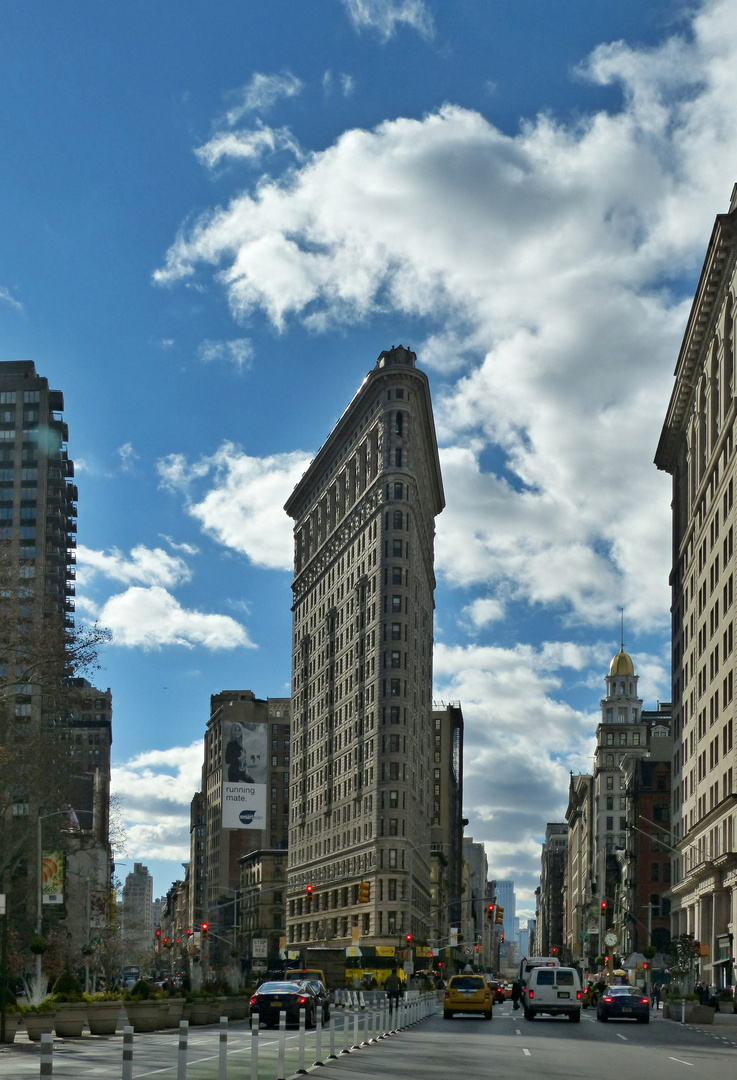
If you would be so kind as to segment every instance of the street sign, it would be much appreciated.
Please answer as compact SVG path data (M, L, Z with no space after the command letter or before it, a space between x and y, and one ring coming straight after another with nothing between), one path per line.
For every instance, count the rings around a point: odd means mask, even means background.
M405 974L410 975L414 975L415 966L413 961L408 961L403 962L403 970Z
M472 956L474 952L474 947L471 945L464 945L462 950L465 955Z
M252 954L253 958L266 958L268 954L268 939L253 939L252 946Z

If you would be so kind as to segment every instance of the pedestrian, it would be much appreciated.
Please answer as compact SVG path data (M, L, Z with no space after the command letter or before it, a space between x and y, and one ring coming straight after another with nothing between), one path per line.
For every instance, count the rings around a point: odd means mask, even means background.
M390 1012L397 1008L402 985L396 968L392 968L391 972L385 981L384 985L384 989L388 997Z
M660 998L660 992L658 984L653 984L651 992L651 1005L653 1009L657 1010L659 1006Z
M521 983L517 980L512 981L511 996L513 1004L513 1009L517 1011L520 1007L520 999L522 995L522 988Z

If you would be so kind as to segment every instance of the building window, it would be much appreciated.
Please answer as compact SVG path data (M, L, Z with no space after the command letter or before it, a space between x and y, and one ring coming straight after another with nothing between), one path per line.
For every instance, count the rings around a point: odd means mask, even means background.
M392 597L392 612L401 613L402 609L402 599L401 595L394 594Z
M614 787L613 778L612 776L606 776L606 790L613 790Z
M395 467L402 467L402 449L398 447L395 451Z
M657 862L652 862L650 869L650 880L653 882L658 882L660 879L659 872L660 864Z
M401 567L392 567L392 585L402 585L402 571ZM397 541L399 542L401 548L401 541ZM401 556L401 550L400 553Z
M639 732L633 732L632 741L634 746L639 746L640 744L641 737Z
M391 640L401 640L401 635L402 627L401 623L397 622L393 622L391 625Z
M403 555L403 541L400 539L394 539L392 542L392 553L393 557L397 558L401 558Z
M613 732L606 732L606 746L613 746L614 742L614 736Z
M609 810L613 810L613 796L608 796L606 799L606 809Z
M397 809L399 806L399 792L396 790L390 790L389 795L389 805L390 809Z
M397 849L389 849L388 854L388 864L390 868L397 868Z
M627 734L624 730L619 733L619 746L627 746Z
M612 831L613 829L613 817L609 816L606 819L606 830L608 831Z

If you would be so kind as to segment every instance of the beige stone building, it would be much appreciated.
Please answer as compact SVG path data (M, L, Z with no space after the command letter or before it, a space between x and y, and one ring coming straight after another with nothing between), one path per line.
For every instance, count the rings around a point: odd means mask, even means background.
M193 806L193 816L205 818L203 824L192 824L191 837L195 859L204 856L204 864L197 862L192 880L195 890L201 886L201 916L210 923L210 957L218 955L218 936L231 942L238 917L238 895L240 887L240 859L250 852L268 847L286 850L288 838L290 745L290 702L288 698L258 699L251 690L235 690L212 695L210 713L205 736L201 804ZM265 816L262 828L241 827L238 821L231 828L223 815L223 783L234 766L265 785ZM236 766L229 749L235 731L243 742L240 763Z
M400 346L382 353L284 507L294 520L294 535L291 806L290 810L288 948L323 939L347 946L359 941L395 946L405 932L424 942L430 930L433 793L432 659L434 594L434 520L445 505L427 376L415 366L415 354ZM369 886L369 901L359 902L361 882Z
M733 982L734 935L737 931L737 856L735 838L737 752L735 748L735 661L734 548L737 459L735 455L735 316L737 312L737 185L727 213L717 215L676 366L675 383L654 461L672 476L672 648L673 694L672 841L675 848L672 870L672 933L692 933L709 952L700 959L700 978L719 984Z

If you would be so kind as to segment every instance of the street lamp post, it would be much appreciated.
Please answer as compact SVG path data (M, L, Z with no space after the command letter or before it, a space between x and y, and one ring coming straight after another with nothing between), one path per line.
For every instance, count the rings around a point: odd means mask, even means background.
M72 812L69 808L37 816L37 856L36 860L37 878L37 907L36 934L38 938L42 938L43 928L43 862L42 839L42 822L50 818L62 815L70 816ZM36 979L37 987L41 987L42 971L42 953L38 952L36 956Z

